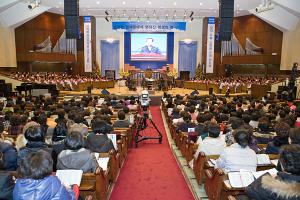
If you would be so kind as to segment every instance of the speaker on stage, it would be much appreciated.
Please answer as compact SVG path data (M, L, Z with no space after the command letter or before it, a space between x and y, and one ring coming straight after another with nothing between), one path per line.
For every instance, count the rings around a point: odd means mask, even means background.
M192 91L190 95L195 96L193 95L198 95L200 93L196 90L193 91L193 93Z
M91 94L92 88L92 86L88 86L87 88L88 94Z
M108 90L104 89L101 91L101 94L105 95L109 95L110 93Z
M209 88L209 95L213 95L213 88Z

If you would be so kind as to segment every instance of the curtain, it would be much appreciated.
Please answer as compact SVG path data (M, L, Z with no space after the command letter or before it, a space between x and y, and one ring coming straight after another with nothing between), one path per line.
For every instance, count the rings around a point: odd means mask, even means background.
M118 79L119 77L119 42L118 40L112 41L101 40L101 75L104 76L105 76L105 71L108 70L115 70L115 78Z
M178 72L180 75L180 71L190 71L190 78L194 78L195 74L196 67L197 63L197 41L186 42L184 41L179 41L179 46L178 65Z

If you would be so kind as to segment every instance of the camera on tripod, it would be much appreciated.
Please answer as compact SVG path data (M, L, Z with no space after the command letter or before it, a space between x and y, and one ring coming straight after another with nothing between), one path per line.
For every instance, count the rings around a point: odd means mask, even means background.
M151 99L150 100L149 94L147 90L143 90L141 93L140 100L140 105L142 109L142 111L138 117L137 122L137 132L135 138L135 143L136 147L138 147L138 143L143 141L146 140L158 140L160 144L162 141L162 135L161 133L153 121L151 115L150 110L149 112L149 107ZM150 134L150 135L143 133L145 129L150 128L148 126L148 122L154 128L158 135L156 136L149 136L153 134ZM152 128L151 131L152 133Z

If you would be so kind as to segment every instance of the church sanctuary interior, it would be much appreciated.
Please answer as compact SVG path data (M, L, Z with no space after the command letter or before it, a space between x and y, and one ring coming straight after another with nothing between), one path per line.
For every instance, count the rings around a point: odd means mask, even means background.
M300 74L297 67L300 62L300 0L0 0L0 200L300 200Z

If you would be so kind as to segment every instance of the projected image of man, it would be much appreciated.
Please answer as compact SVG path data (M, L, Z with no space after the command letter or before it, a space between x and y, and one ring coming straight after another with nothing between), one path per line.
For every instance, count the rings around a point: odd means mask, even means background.
M156 47L153 45L154 41L154 39L152 38L147 38L146 43L146 44L143 48L142 46L141 53L148 54L153 53L157 54L161 54L161 53L158 47Z

